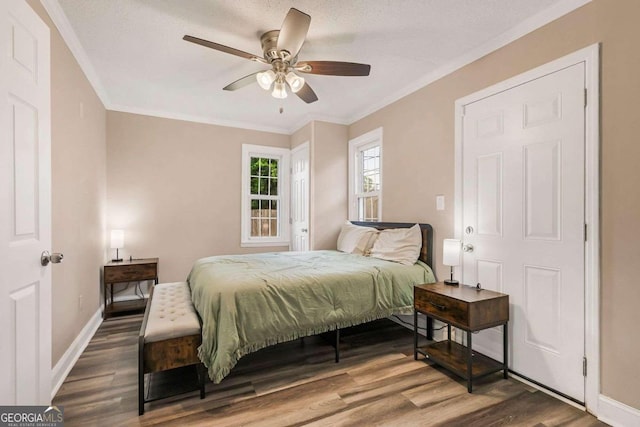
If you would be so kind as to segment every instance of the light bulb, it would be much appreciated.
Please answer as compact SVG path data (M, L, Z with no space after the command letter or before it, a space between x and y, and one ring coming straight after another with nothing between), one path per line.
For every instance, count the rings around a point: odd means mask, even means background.
M291 88L292 92L296 93L297 92L304 86L305 82L304 78L301 77L290 71L286 76L286 80Z
M287 96L285 85L282 81L275 83L274 88L272 94L273 97L281 99L286 98Z
M260 87L264 89L265 90L269 90L272 84L276 78L276 73L272 70L268 70L264 72L260 72L256 74L256 79Z

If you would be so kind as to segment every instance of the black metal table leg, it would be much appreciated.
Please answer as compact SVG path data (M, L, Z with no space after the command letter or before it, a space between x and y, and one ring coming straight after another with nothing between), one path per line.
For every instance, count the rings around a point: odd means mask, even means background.
M427 316L426 319L426 336L427 340L433 340L433 320L431 317Z
M417 352L418 346L418 313L415 309L414 312L414 317L413 321L414 331L414 360L418 360L418 350Z
M467 377L468 375L467 383L468 393L472 393L472 332L467 330L467 343L468 347L467 364Z
M506 379L508 378L508 322L505 322L503 326L503 363L504 367L503 372L503 378Z

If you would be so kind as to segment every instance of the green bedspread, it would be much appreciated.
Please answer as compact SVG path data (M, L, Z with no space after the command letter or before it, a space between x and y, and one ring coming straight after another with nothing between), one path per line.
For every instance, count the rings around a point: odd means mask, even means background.
M421 262L408 266L373 258L333 251L313 251L309 252L291 252L209 257L197 261L188 277L194 305L203 322L203 342L199 349L199 357L208 369L210 378L217 384L227 375L241 357L266 346L390 316L394 313L408 314L413 312L413 285L435 281L431 269Z

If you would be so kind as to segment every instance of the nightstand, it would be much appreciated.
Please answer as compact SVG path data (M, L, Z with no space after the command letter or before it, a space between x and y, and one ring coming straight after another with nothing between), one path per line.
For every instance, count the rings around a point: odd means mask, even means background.
M451 286L439 283L419 285L414 287L414 360L418 358L419 353L459 376L467 380L468 393L472 393L472 380L503 370L503 377L508 379L508 336L509 302L508 295L484 289L479 290L473 287L463 285ZM472 350L472 332L503 325L503 363L499 362L480 353ZM417 321L419 313L441 321L447 324L447 340L429 343L422 346L418 345ZM467 341L465 346L451 340L451 325L466 332Z
M114 301L113 294L113 284L120 283L153 280L156 285L158 282L158 258L148 258L146 259L136 259L128 261L112 262L104 265L104 319L110 318L113 313L126 312L144 311L147 302L147 298L121 301Z

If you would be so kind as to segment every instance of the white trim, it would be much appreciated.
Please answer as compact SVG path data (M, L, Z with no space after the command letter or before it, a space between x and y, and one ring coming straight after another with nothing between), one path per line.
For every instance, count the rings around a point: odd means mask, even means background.
M585 247L585 355L588 361L588 374L586 378L585 397L585 404L591 413L597 414L600 394L600 237L600 93L600 48L599 44L595 44L576 53L582 56L585 63L585 86L587 90L587 105L585 111L585 221L587 225L587 243Z
M310 141L308 140L290 150L290 159L291 167L293 167L293 161L294 155L301 151L306 150L307 154L306 158L307 162L306 186L307 204L306 214L307 232L307 250L311 250L311 228L310 220L311 214L310 197L311 165L311 156ZM292 177L292 173L290 173L290 191L289 196L291 201L294 193L293 188L294 183ZM294 232L294 227L290 227L290 248L293 248L293 242L295 237ZM290 202L290 210L292 205Z
M204 117L187 114L146 109L121 105L111 105L108 109L111 111L128 113L148 116L162 118L214 125L228 127L252 130L289 135L292 133L289 128L273 126L264 126L241 121L215 119L211 117Z
M277 147L247 144L242 144L241 210L240 216L241 220L241 247L269 247L290 246L289 206L290 188L290 149ZM250 197L249 193L250 185L249 159L252 155L256 156L265 157L276 158L280 160L278 168L280 194L277 196L279 200L279 229L280 235L277 237L268 237L250 238L250 217L246 217L250 209L249 203Z
M600 340L600 298L600 218L599 214L600 200L600 184L599 89L599 43L587 47L509 79L459 99L455 103L455 182L454 233L457 239L462 237L462 119L465 105L543 76L579 63L585 63L585 84L587 91L587 106L585 110L585 220L588 225L588 237L585 247L585 356L588 360L588 373L585 383L585 405L591 413L597 414L600 388L600 354L599 350Z
M67 377L69 373L93 337L102 322L102 306L94 314L68 348L60 359L52 369L52 384L51 399L53 399Z
M314 121L318 121L348 126L353 123L345 119L333 116L324 115L320 114L306 114L293 125L288 128L291 135L309 123Z
M603 422L609 424L614 427L619 427L640 426L640 410L634 408L601 394L599 397L599 403L598 407L599 411L598 415L598 419Z
M39 0L47 12L74 57L106 109L110 109L110 103L108 95L100 79L98 74L81 44L74 30L62 8L57 0Z
M380 149L380 188L378 196L378 221L382 221L382 216L383 190L384 186L383 173L384 166L383 159L383 128L379 127L355 138L349 140L348 147L348 207L349 220L358 220L356 193L356 187L355 178L358 170L357 165L357 153L364 147L368 145L379 145Z

